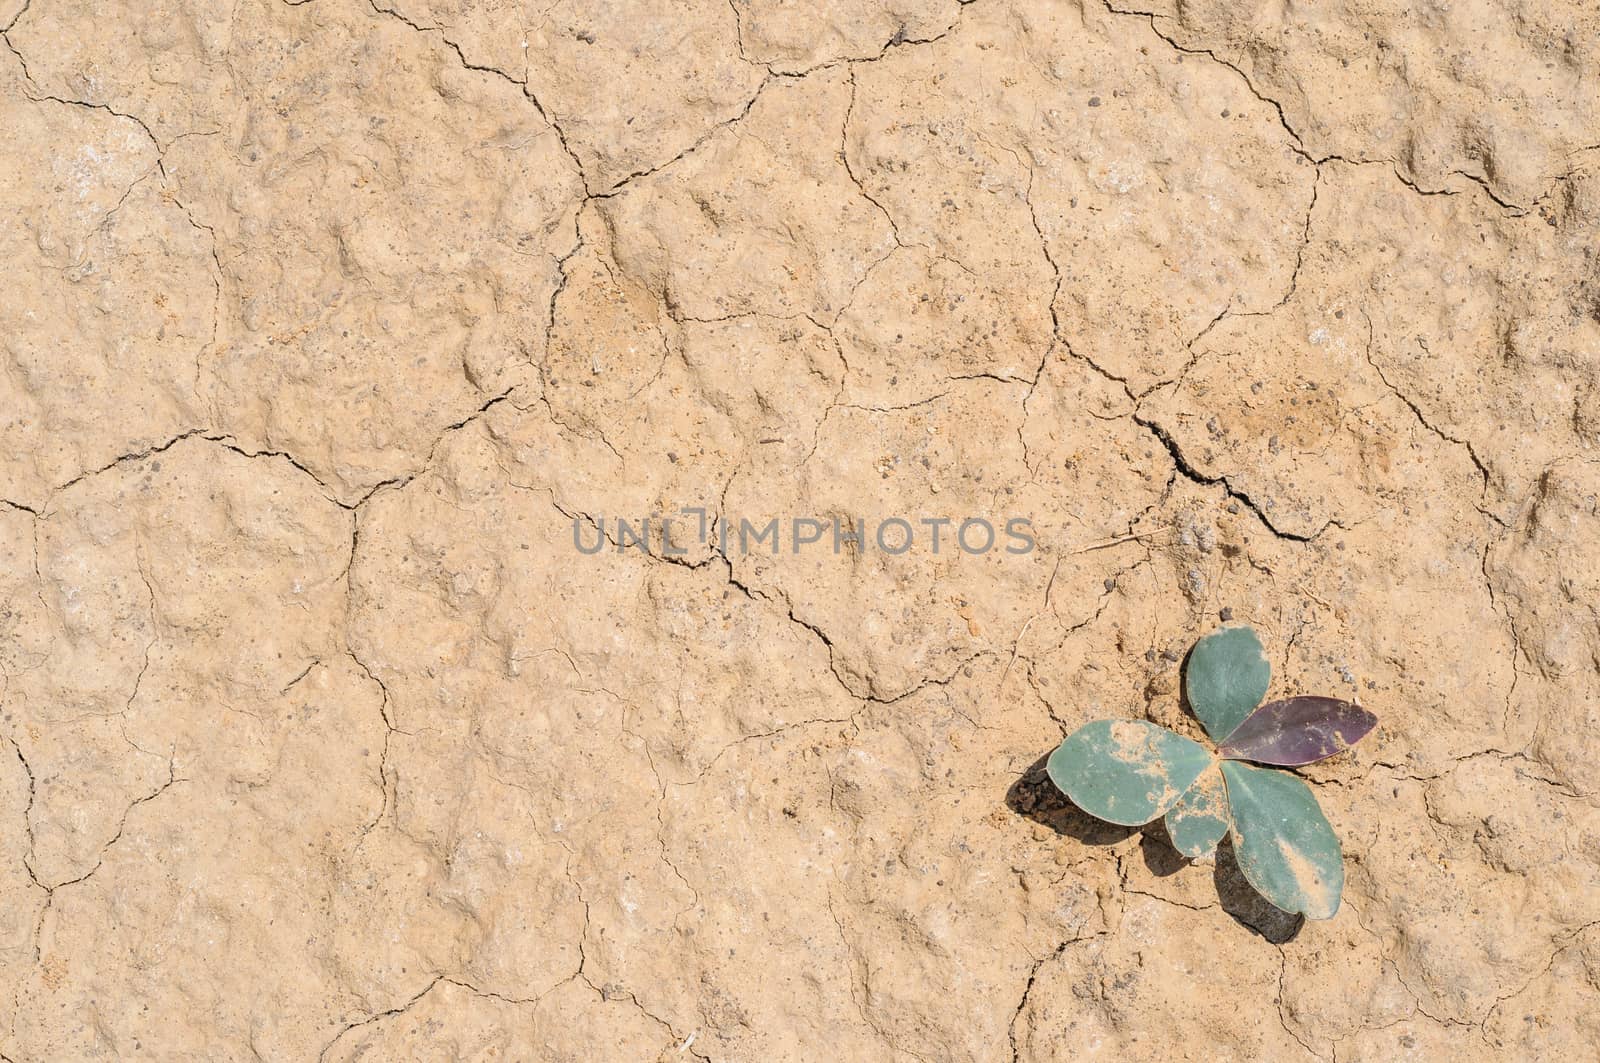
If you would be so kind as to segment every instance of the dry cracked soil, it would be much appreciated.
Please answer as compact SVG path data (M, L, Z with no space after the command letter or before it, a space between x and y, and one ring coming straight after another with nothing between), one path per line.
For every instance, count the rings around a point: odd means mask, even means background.
M1444 1060L1593 1058L1600 1035L1600 460L1600 14L1585 0L1119 0L0 0L0 1058L8 1060ZM1146 718L1192 731L1178 692L1183 651L1225 616L1258 628L1274 665L1273 691L1358 698L1382 723L1359 748L1305 771L1342 840L1349 883L1335 919L1301 924L1252 895L1225 846L1211 863L1176 858L1160 832L1098 825L1053 791L1039 762L1064 734L1094 717ZM961 520L1028 520L1034 548L953 549ZM865 541L791 546L793 519L865 523ZM872 529L897 516L916 534L909 550L885 548ZM741 533L779 519L782 550Z

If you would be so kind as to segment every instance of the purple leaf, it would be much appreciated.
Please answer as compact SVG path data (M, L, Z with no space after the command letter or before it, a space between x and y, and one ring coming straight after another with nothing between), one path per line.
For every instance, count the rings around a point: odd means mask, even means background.
M1224 758L1281 766L1305 765L1340 753L1356 743L1375 727L1377 720L1374 715L1351 702L1321 696L1299 696L1262 704L1234 730L1219 751Z

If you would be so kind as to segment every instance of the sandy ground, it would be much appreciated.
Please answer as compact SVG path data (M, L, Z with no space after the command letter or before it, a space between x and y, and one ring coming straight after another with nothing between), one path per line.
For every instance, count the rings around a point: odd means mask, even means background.
M0 1059L33 1060L1573 1060L1593 1056L1600 967L1600 567L1600 14L1577 0L1227 2L863 0L0 0ZM1228 853L1191 865L1149 831L1096 825L1051 790L1040 761L1066 732L1095 717L1147 718L1193 732L1177 688L1182 653L1225 615L1259 629L1275 668L1272 691L1357 698L1383 721L1358 749L1306 771L1343 844L1349 884L1335 919L1301 924L1252 895ZM866 544L792 543L794 520L865 522ZM962 520L1001 529L992 550L951 547ZM874 535L892 517L916 533L902 553ZM738 535L779 519L779 552ZM651 517L650 552L619 548Z

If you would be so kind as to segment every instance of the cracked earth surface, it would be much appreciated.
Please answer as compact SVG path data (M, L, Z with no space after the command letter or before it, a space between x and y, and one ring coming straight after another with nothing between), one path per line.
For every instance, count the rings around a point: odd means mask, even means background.
M304 0L0 0L0 252L0 1060L556 1060L1581 1059L1600 1041L1600 574L1600 15L1580 2L1072 3L993 0ZM1356 696L1383 722L1356 751L1306 771L1344 843L1349 884L1337 918L1300 926L1252 895L1228 855L1190 865L1159 836L1088 821L1044 781L1039 758L1089 718L1140 715L1184 729L1176 660L1224 611L1264 633L1280 691ZM685 507L719 516L1028 516L1039 540L1032 554L656 551L575 551L573 526Z

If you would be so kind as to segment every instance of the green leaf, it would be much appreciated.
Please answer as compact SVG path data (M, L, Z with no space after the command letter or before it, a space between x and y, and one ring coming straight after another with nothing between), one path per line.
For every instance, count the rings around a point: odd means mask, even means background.
M1083 810L1105 821L1134 827L1151 821L1171 807L1215 758L1200 744L1150 722L1125 720L1101 720L1086 724L1062 742L1047 760L1047 772L1053 783Z
M1190 705L1214 742L1222 743L1259 704L1270 683L1270 667L1256 633L1249 626L1224 627L1199 640L1190 655L1186 673L1185 688Z
M1286 772L1256 767L1234 761L1222 762L1231 812L1233 840L1237 862L1248 883L1275 906L1289 913L1299 912L1312 919L1329 919L1338 911L1344 878L1341 845L1307 785L1298 777Z
M1221 773L1215 766L1206 769L1165 815L1166 828L1175 848L1184 856L1194 859L1211 854L1230 826L1227 792Z

